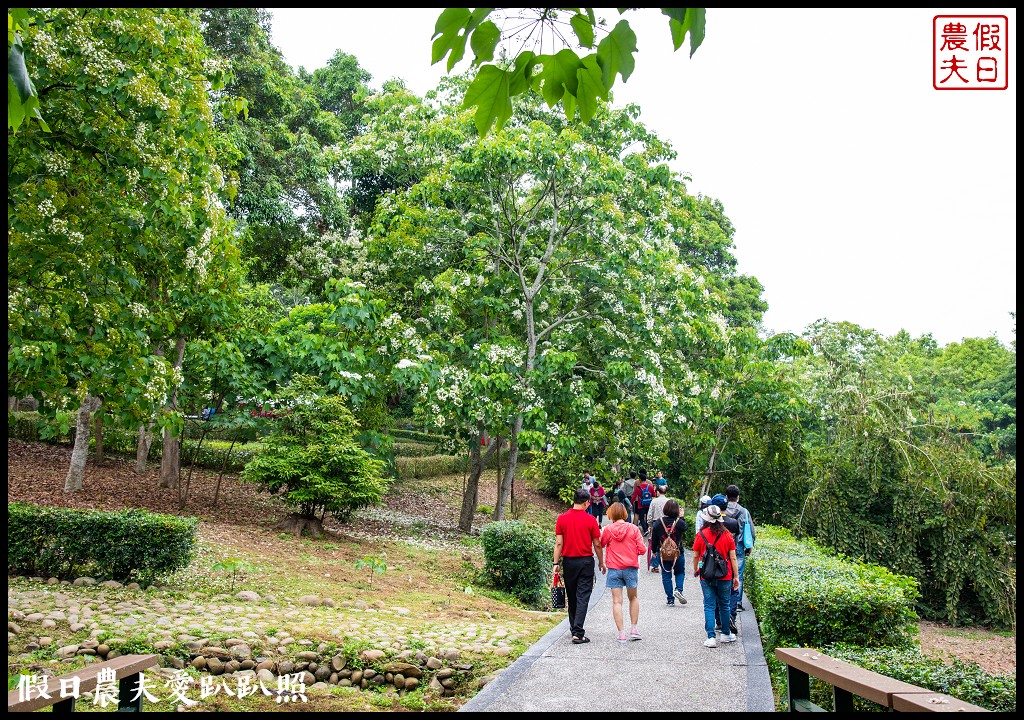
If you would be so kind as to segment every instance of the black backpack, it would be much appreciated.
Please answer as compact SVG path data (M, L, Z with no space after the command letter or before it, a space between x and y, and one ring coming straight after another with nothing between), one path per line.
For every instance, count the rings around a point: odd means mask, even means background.
M728 566L727 561L717 549L714 544L714 541L709 541L707 534L702 534L702 537L705 541L705 550L699 567L700 573L700 577L705 580L720 580L725 578L728 573Z

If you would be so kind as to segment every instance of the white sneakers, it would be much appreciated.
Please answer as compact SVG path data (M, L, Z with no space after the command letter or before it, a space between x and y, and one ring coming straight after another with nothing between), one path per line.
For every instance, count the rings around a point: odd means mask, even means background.
M676 589L673 594L676 599L682 604L686 604L687 600L684 596L682 590Z
M721 636L721 643L732 643L737 641L737 635L730 633L730 634ZM718 641L714 637L708 638L704 641L704 646L708 648L714 648L718 646Z

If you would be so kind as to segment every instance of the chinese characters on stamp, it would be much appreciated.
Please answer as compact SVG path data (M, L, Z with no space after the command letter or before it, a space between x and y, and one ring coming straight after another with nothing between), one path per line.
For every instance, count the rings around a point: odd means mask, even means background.
M1005 90L1008 86L1008 17L1001 15L936 15L933 19L933 87L938 90Z

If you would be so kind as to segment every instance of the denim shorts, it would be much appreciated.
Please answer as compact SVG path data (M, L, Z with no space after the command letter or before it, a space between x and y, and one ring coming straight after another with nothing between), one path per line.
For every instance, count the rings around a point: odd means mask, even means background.
M638 584L638 568L634 567L632 568L617 569L609 568L607 569L606 587L611 588L637 588Z

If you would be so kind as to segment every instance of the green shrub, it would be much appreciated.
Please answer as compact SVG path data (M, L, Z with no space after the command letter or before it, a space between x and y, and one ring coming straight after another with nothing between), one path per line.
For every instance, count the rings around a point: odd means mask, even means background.
M255 483L264 491L281 496L285 503L295 508L304 517L311 518L327 510L344 520L351 511L379 503L388 489L388 481L383 475L384 464L370 455L356 440L359 424L340 396L320 394L321 388L310 378L297 376L280 396L291 404L291 412L277 420L270 435L265 438L263 451L247 464L241 475L243 481Z
M917 616L912 607L917 597L917 582L912 578L896 575L882 567L855 562L830 553L811 540L797 540L786 530L766 525L758 527L758 539L755 551L747 560L745 572L745 591L756 608L765 646L769 650L784 646L804 646L820 648L830 643L841 642L863 646L896 646L910 641L917 632Z
M188 566L195 551L197 518L156 514L136 509L112 512L36 506L15 502L8 505L8 573L68 579L83 575L89 575L123 582L132 580L149 581L156 577Z
M485 558L484 575L497 589L509 592L527 605L538 606L546 599L554 542L553 536L524 521L501 521L488 524L482 530L481 537Z
M1016 675L1005 676L988 673L975 663L954 659L951 665L939 659L923 655L917 647L889 648L863 648L841 643L821 648L823 653L879 673L936 692L946 694L993 711L1015 712L1016 706ZM812 701L824 708L831 709L831 687L818 682L819 687L812 688ZM880 706L860 699L862 709L855 704L855 709L882 710Z

